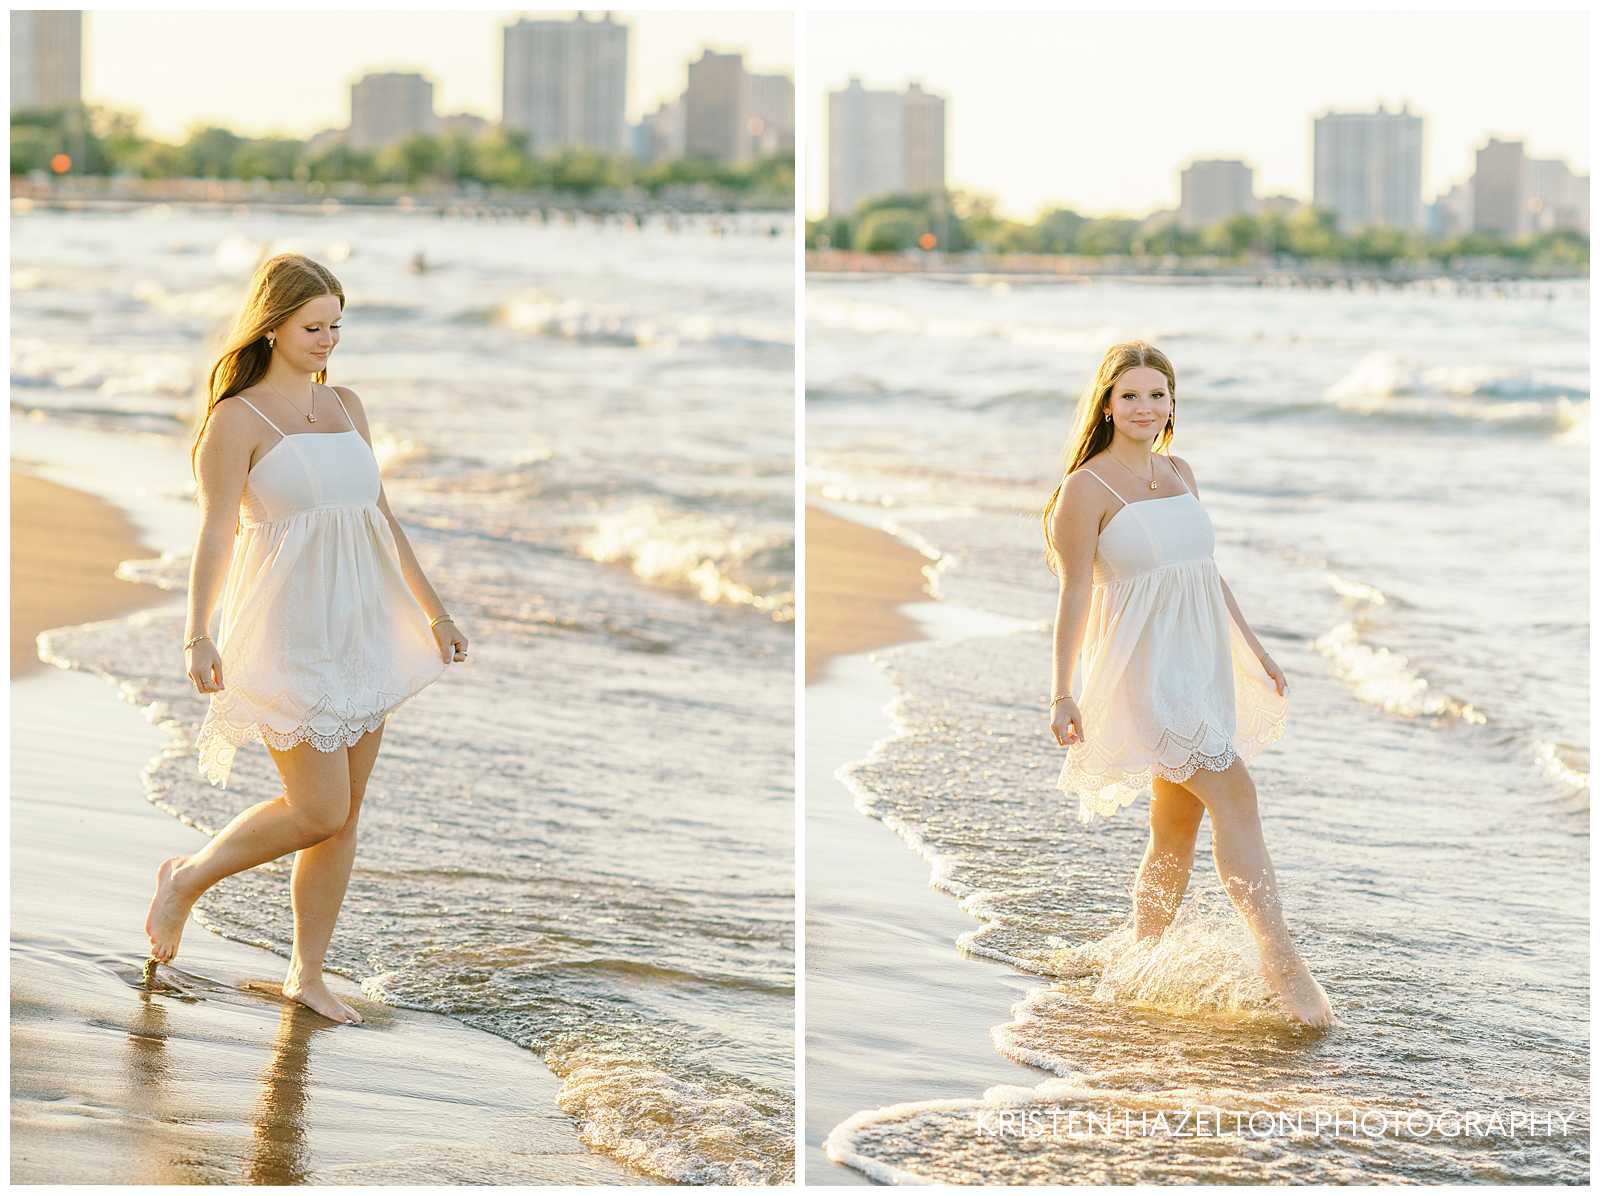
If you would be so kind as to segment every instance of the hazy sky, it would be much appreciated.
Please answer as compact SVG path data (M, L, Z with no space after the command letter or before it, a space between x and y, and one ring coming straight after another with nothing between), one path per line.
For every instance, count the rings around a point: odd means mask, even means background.
M500 30L520 17L567 17L574 11L345 11L281 9L257 12L95 10L85 13L85 91L87 100L140 111L145 134L177 140L193 121L213 121L249 134L279 132L299 137L348 122L350 84L369 71L417 69L433 79L436 113L470 111L494 121L500 117ZM747 70L794 74L793 16L778 12L642 12L616 14L631 27L629 120L680 92L686 79L686 64L704 48L744 51Z
M1328 110L1398 109L1403 101L1424 118L1423 201L1472 172L1475 149L1490 135L1522 139L1533 157L1565 157L1575 170L1588 171L1588 25L1583 13L978 13L866 14L808 13L804 51L811 135L807 157L807 210L819 216L826 207L826 94L859 74L864 86L899 89L912 79L947 98L947 171L952 186L990 193L1009 216L1030 217L1044 204L1061 204L1087 214L1135 213L1177 205L1180 167L1196 157L1240 157L1255 168L1255 193L1311 198L1312 118Z

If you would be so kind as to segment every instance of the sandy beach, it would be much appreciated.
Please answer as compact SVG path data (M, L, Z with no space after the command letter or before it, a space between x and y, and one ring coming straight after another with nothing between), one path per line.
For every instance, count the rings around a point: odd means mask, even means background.
M442 1183L625 1184L649 1182L581 1145L573 1121L556 1108L557 1078L526 1050L442 1016L393 1008L366 998L350 980L329 974L329 984L362 1011L363 1026L339 1026L280 996L285 961L273 953L218 937L191 918L178 959L145 985L143 919L155 867L164 856L200 847L202 835L146 803L139 776L166 738L99 677L40 666L12 683L11 1181L17 1183L438 1184ZM148 554L117 510L88 495L14 474L13 656L45 627L172 601L172 595L112 579L116 561Z
M821 1146L831 1128L862 1110L913 1100L966 1097L990 1083L1036 1084L1043 1075L997 1055L988 1033L1038 981L996 962L960 956L952 943L976 923L945 896L929 888L929 866L896 832L858 810L836 771L868 755L877 740L895 731L885 709L894 693L869 651L938 634L938 621L919 584L924 558L883 531L807 507L808 598L814 587L829 596L828 618L807 617L806 931L807 953L805 1164L808 1185L867 1184L867 1176L828 1159ZM853 628L838 625L844 611L858 621Z
M924 570L929 560L891 536L808 504L806 508L807 563L806 600L806 685L819 680L829 660L836 656L867 652L876 647L922 638L922 632L901 607L927 598Z
M124 611L164 603L169 597L159 590L119 579L113 574L120 560L158 555L141 541L133 524L122 511L96 497L12 467L11 474L12 589L11 594L11 671L13 678L45 669L36 652L36 635L49 628L107 618Z

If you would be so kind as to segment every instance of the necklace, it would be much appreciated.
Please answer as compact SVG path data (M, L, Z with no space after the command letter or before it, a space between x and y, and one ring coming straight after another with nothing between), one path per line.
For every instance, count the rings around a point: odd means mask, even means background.
M1158 489L1158 485L1155 475L1155 470L1152 457L1151 464L1151 477L1148 484L1148 489L1154 491ZM1143 480L1127 466L1118 460L1117 463L1138 480Z
M314 412L316 395L314 383L311 393L311 410L305 416L307 423L313 423L318 422ZM280 394L280 397L285 397L286 401L291 402L291 406L295 405L275 387L269 387L276 393Z

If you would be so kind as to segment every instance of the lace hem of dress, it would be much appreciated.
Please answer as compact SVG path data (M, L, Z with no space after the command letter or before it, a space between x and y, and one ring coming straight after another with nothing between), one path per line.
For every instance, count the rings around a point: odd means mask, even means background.
M213 785L226 789L233 759L239 747L259 740L278 750L287 750L303 743L310 743L317 751L330 752L342 747L353 746L435 679L433 673L414 679L407 692L399 694L380 693L375 696L380 708L370 714L336 715L339 724L330 732L317 731L308 721L282 733L266 725L253 722L236 723L228 720L213 702L195 740L199 772ZM324 696L313 711L313 718L320 718L329 713L330 698Z
M1196 748L1180 763L1168 765L1157 761L1139 772L1129 772L1108 763L1094 763L1085 768L1083 760L1065 762L1057 786L1063 791L1079 797L1078 822L1088 825L1098 818L1108 818L1149 792L1156 776L1179 784L1191 778L1200 769L1223 772L1237 760L1247 761L1283 735L1287 721L1286 711L1275 715L1265 703L1247 703L1246 733L1230 743L1225 740L1218 751ZM1204 723L1189 742L1203 743L1211 729ZM1164 731L1159 745L1149 754L1159 757L1160 747L1176 736Z

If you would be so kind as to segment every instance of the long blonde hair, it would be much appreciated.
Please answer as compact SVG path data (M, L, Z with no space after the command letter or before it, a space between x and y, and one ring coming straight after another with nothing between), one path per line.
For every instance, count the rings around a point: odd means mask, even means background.
M214 408L220 401L252 386L267 374L272 351L264 335L285 322L302 305L329 293L338 298L342 312L346 298L340 281L324 266L298 253L281 253L264 261L255 270L242 308L223 341L220 353L209 373L206 391L206 406L191 443L191 470L197 475L196 459L201 440ZM327 383L327 364L313 376L318 383Z
M1059 576L1058 562L1060 555L1051 536L1051 521L1065 483L1065 477L1112 443L1114 436L1113 424L1105 418L1116 381L1128 368L1151 367L1164 373L1172 403L1172 414L1152 445L1152 452L1170 446L1175 430L1176 384L1174 368L1166 355L1148 343L1135 340L1112 345L1105 353L1090 383L1081 394L1074 419L1074 429L1069 434L1063 452L1063 474L1040 513L1045 544L1044 557L1049 571Z

